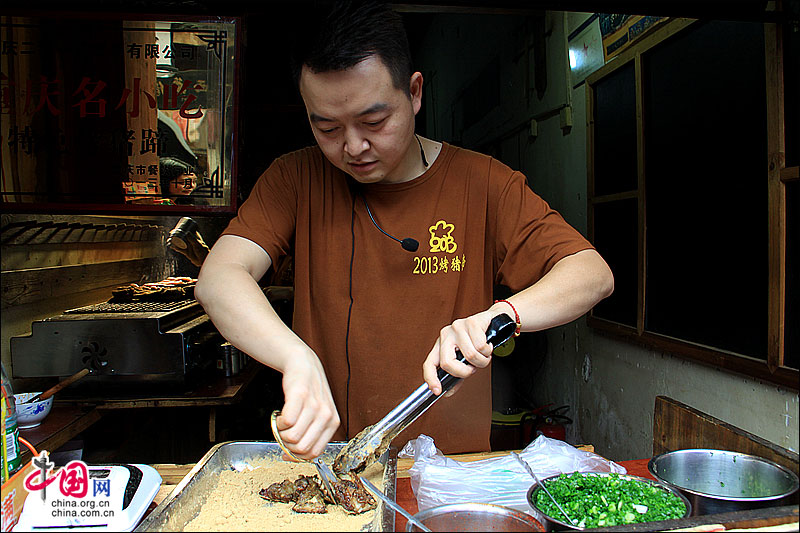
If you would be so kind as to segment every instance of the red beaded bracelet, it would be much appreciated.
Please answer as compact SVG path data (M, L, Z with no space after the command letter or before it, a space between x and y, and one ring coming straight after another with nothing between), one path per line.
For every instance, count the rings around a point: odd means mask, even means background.
M516 325L516 329L514 335L515 337L520 335L521 331L521 323L519 315L515 307L512 303L507 300L503 299L504 300L495 300L494 304L495 303L506 303L511 307L514 312Z

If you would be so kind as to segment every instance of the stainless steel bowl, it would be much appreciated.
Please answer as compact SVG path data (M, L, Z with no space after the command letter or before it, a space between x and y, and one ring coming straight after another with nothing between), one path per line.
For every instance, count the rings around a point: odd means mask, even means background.
M427 527L436 532L506 531L515 532L545 532L545 527L533 517L521 511L501 506L482 503L461 503L438 506L422 511L413 516L420 521ZM406 528L406 532L422 531L408 521Z
M549 516L535 504L537 494L542 490L540 483L534 483L527 492L527 500L535 515L541 519L547 531L558 530L577 530L581 531L590 530L593 528L579 527L571 524L562 516L563 520ZM679 491L657 481L641 477L624 474L613 474L620 477L618 478L638 481L656 487L665 492L673 494L682 500L687 509L684 517L689 517L693 506L688 499ZM577 474L587 476L602 476L607 477L613 475L607 472L586 472ZM546 484L546 482L559 476L561 474L557 474L539 480L542 484Z
M694 516L792 504L792 495L798 491L798 476L786 468L764 458L737 452L709 449L686 449L669 452L653 457L648 464L648 469L654 477L669 486L680 490L692 503Z

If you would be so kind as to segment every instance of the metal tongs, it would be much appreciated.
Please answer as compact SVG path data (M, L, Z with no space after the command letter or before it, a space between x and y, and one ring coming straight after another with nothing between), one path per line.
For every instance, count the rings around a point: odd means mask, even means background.
M462 380L439 368L438 376L442 386L442 393L437 396L429 388L425 382L376 424L367 427L347 443L334 460L333 468L336 473L360 472L379 458L388 448L393 439L420 416L457 383ZM501 314L493 318L486 332L487 341L495 348L510 339L516 329L516 323L508 314ZM466 363L464 356L456 349L456 359Z

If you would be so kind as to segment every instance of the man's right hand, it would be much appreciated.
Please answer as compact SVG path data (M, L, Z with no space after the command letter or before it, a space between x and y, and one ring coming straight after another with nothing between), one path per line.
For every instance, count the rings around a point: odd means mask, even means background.
M294 357L284 365L282 382L285 403L277 420L277 427L286 447L299 457L310 460L322 454L340 423L340 419L334 403L323 367L311 349L304 356Z
M276 420L281 437L288 449L303 459L312 459L321 455L339 425L339 419L323 366L312 349L283 322L268 301L256 280L261 279L272 264L271 258L261 247L248 239L231 235L224 235L217 240L203 263L194 294L221 334L232 344L258 361L282 373L282 383L285 400L281 415Z

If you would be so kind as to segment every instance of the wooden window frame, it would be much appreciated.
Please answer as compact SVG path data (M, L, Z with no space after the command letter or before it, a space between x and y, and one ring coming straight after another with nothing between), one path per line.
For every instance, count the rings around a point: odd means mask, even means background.
M590 238L594 242L594 205L633 197L638 201L637 290L637 315L636 328L589 314L588 325L600 332L649 348L656 349L728 371L763 380L793 390L799 390L800 371L784 366L785 283L786 277L785 259L786 245L786 182L800 179L798 167L785 168L783 55L782 25L775 23L764 23L765 55L768 167L767 173L769 253L768 340L766 361L724 350L710 347L645 330L646 274L646 219L643 108L642 55L660 43L699 22L695 19L676 18L665 23L621 53L612 61L586 78L588 210L588 230ZM594 85L630 62L634 63L635 82L637 145L637 190L596 196L594 178Z

